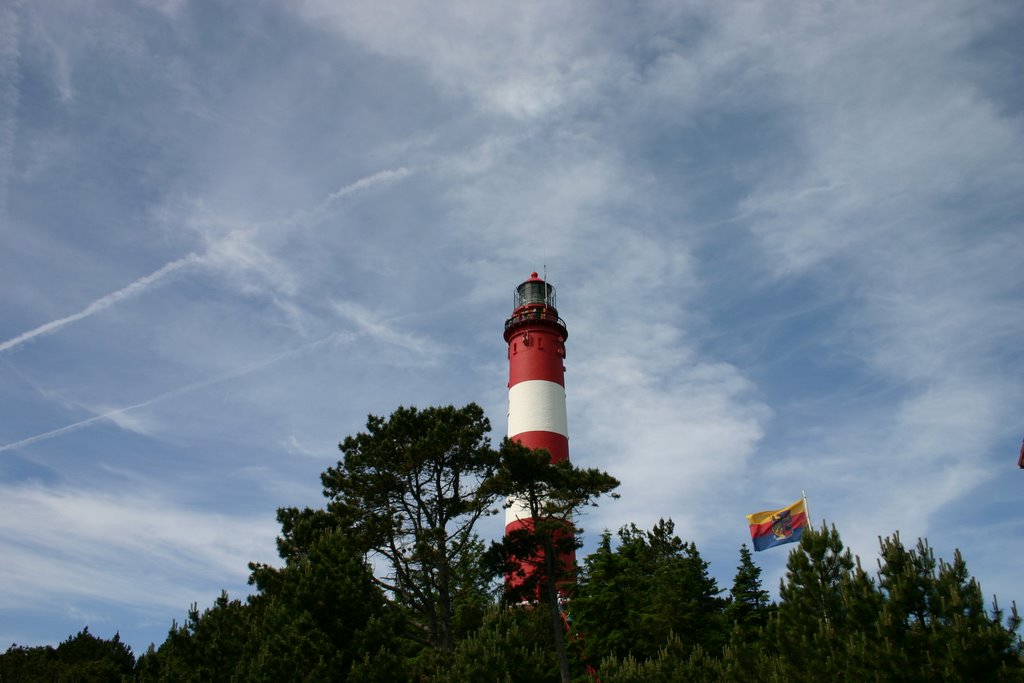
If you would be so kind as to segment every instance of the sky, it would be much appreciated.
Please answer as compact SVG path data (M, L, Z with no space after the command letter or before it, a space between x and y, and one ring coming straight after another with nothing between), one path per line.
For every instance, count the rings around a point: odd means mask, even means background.
M584 555L606 530L672 518L682 539L695 542L722 589L730 587L748 531L744 514L788 505L806 492L812 522L833 524L867 567L875 567L879 536L925 537L945 560L959 547L986 595L1024 602L1019 579L1024 547L1024 472L1015 467L1024 431L1024 82L1024 6L1014 1L792 2L517 2L84 0L77 2L6 0L0 11L0 646L56 644L85 627L104 638L119 634L138 654L222 592L244 599L249 561L276 562L277 507L324 505L318 475L339 459L338 442L400 406L482 405L499 442L507 427L507 358L502 333L519 282L546 271L568 330L566 383L571 459L619 477L621 495L584 515ZM791 547L754 556L774 596ZM487 539L501 535L500 514L480 527Z

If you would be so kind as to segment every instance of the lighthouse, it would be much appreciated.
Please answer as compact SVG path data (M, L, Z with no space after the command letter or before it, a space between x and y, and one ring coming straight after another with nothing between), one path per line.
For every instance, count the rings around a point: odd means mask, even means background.
M508 391L508 438L532 449L544 448L550 454L552 463L568 460L568 434L564 377L565 343L568 333L555 305L555 288L533 272L529 278L516 287L512 315L505 321L504 338L508 345L509 372ZM529 510L513 499L506 510L505 536L518 529L532 526ZM561 553L560 560L564 567L572 568L575 557L574 551ZM511 575L506 578L507 586L513 588L525 582L525 577Z

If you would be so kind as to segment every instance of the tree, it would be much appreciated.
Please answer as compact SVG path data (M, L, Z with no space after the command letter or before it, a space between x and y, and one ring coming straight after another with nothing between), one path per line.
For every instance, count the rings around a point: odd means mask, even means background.
M458 642L450 660L435 680L439 683L485 683L527 681L534 683L552 683L559 680L558 667L545 634L547 615L537 610L502 609L492 605L487 611L481 626Z
M226 592L222 592L211 607L200 612L196 603L191 606L184 624L173 623L163 644L156 650L150 650L139 659L135 678L142 681L196 681L230 680L234 674L250 635L249 623L250 611L246 605L237 599L231 600Z
M717 656L725 642L725 629L722 614L725 601L718 596L721 592L709 571L709 563L703 560L694 542L684 542L675 534L672 520L660 520L647 535L647 543L657 563L653 570L649 584L649 595L655 606L648 617L650 638L657 640L669 631L677 635L687 659L696 648L710 655Z
M898 657L901 671L915 672L903 680L916 680L921 677L931 680L1022 680L1021 644L1016 632L1020 622L1014 605L1004 625L1002 612L995 602L990 613L986 610L980 585L970 574L958 549L952 562L937 561L926 540L919 538L915 548L905 548L897 532L890 538L880 539L879 584L885 598L879 615L878 626L881 646Z
M552 637L563 683L569 683L571 679L565 642L558 586L560 581L572 579L573 568L562 566L561 558L570 550L579 547L579 536L582 531L573 521L584 507L597 505L596 500L605 493L617 498L613 491L620 482L610 475L594 468L586 469L577 468L568 461L552 463L548 452L543 449L532 450L506 438L501 445L499 470L481 487L487 494L505 496L522 504L529 514L529 524L508 535L500 547L509 568L530 567L528 574L539 584L543 601L549 606ZM528 591L531 587L528 581L524 586Z
M652 658L641 660L629 655L619 659L610 656L601 662L600 679L602 683L733 683L736 679L727 675L721 658L714 654L709 653L699 646L693 647L687 645L673 632Z
M86 682L119 681L122 676L130 674L137 663L130 647L121 641L118 632L109 640L93 636L86 627L82 631L59 644L56 649L56 657L64 666L64 676L69 680L76 680Z
M851 553L846 549L835 526L829 528L823 524L820 532L810 528L805 529L798 546L791 552L787 561L787 573L780 587L781 609L788 616L804 615L805 623L813 630L819 622L832 630L843 620L844 610L840 589L843 579L849 576L853 570L855 563Z
M725 641L725 628L722 619L723 601L718 597L719 589L694 544L684 542L675 534L673 521L662 519L648 532L631 525L619 529L617 547L613 549L609 532L604 534L597 550L587 558L572 606L574 622L585 637L588 654L597 658L631 656L642 662L657 656L673 635L685 658L697 646L716 653Z
M84 683L116 683L132 673L136 663L131 648L120 640L119 633L109 640L93 636L87 626L75 635L68 638L57 646L21 647L13 645L4 653L0 654L0 681L13 683L43 681L80 681Z
M283 508L277 512L283 529L277 545L285 563L281 568L250 562L250 582L257 590L245 603L222 594L210 608L201 612L193 605L183 626L174 625L160 649L148 652L140 658L136 679L144 681L213 681L228 680L263 681L400 681L404 678L399 658L401 646L394 635L398 615L385 611L385 600L359 550L326 510Z
M844 631L846 612L842 588L852 575L855 562L850 552L844 546L838 532L834 526L830 529L823 524L820 532L810 527L805 529L797 547L791 551L787 561L787 573L780 586L780 603L767 628L768 641L777 649L780 664L815 680L830 680L841 668L832 652Z
M725 611L726 620L741 631L748 632L764 625L770 612L770 599L768 591L763 589L761 579L761 569L752 561L752 553L744 542L740 548L740 559L730 592L730 599Z
M388 659L398 648L393 633L398 625L385 611L385 600L360 552L342 530L336 528L317 531L314 538L291 546L304 548L288 557L282 569L254 563L250 580L258 589L258 594L250 599L250 627L236 674L238 679L250 681L349 681L353 668L366 669L361 660L366 656ZM279 518L293 519L286 509L279 514ZM306 521L322 516L303 516ZM359 679L368 680L365 670ZM315 524L303 528L310 530L317 528ZM386 680L402 680L390 675ZM303 534L292 534L293 541Z
M457 602L479 585L479 562L466 560L483 554L473 526L490 510L495 494L482 494L478 485L495 471L498 456L486 438L491 426L480 407L473 403L464 407L399 408L388 418L369 415L366 432L347 437L340 445L344 459L321 475L325 494L330 500L328 507L355 543L372 557L380 557L386 566L385 574L375 579L394 603L414 614L414 638L443 651L452 650L457 619Z
M766 661L767 657L761 642L765 627L775 610L775 605L771 604L769 594L762 586L760 568L753 562L752 553L744 542L740 548L740 562L737 569L724 615L726 623L731 627L729 643L723 650L721 660L722 680L732 683L753 683L765 680Z
M780 592L782 599L765 632L759 664L764 678L820 680L880 680L897 682L982 680L989 681L1021 681L1024 677L1021 643L1016 633L1020 623L1015 608L1007 619L995 604L988 613L977 581L970 576L959 551L951 563L936 560L926 541L920 539L915 548L905 548L898 535L882 540L877 584L843 546L836 529L823 527L820 531L806 529L797 549L790 553L787 575Z

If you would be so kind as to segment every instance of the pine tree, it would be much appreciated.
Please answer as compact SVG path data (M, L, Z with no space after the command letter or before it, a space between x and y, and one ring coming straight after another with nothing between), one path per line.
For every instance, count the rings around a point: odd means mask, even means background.
M787 561L787 573L780 586L780 602L766 629L769 646L777 652L776 658L783 674L799 675L809 680L830 680L842 670L842 663L837 656L837 646L844 640L847 610L843 598L842 587L851 579L855 563L851 554L845 548L835 527L829 528L823 524L820 532L806 527L797 547L791 551Z
M491 607L487 612L481 627L458 642L450 662L437 677L437 683L494 683L498 681L519 682L554 683L560 680L558 664L550 646L550 639L547 635L549 615L543 610Z
M953 562L936 561L932 550L924 539L919 539L915 548L905 548L897 532L892 537L880 539L879 584L885 596L879 620L879 635L886 652L905 674L892 680L932 680L937 681L982 680L991 681L1024 679L1020 638L1015 634L1020 623L1014 608L1005 623L996 603L990 613L986 610L980 585L970 574L960 552L955 550Z
M239 600L233 600L223 591L210 608L200 612L196 603L191 606L184 624L173 623L165 640L158 650L148 652L140 659L135 678L144 681L190 681L231 680L239 661L249 633L248 610Z
M86 626L75 635L68 638L57 646L20 647L14 644L5 652L0 654L0 681L7 683L34 683L38 681L79 681L83 683L117 683L131 674L136 664L131 648L120 640L119 632L110 640L94 636Z
M476 522L491 511L494 494L484 494L478 485L493 473L499 457L486 438L491 426L479 406L472 403L458 410L452 406L421 409L400 407L388 418L369 415L366 431L347 438L340 444L344 459L323 473L322 480L330 511L346 529L351 539L387 568L374 579L393 603L410 612L411 637L440 650L451 651L455 641L457 597L481 584L479 562L466 562L466 556L480 557L480 542L474 531Z
M395 653L400 647L393 634L400 627L385 610L386 602L358 548L341 528L318 532L314 541L295 543L304 549L287 559L283 568L252 564L251 581L259 591L250 601L251 625L236 673L239 680L262 681L299 680L318 681L347 681L351 669L367 655ZM292 533L294 542L301 535Z
M761 579L761 568L754 564L751 552L745 543L740 546L740 563L737 568L725 613L727 622L734 628L738 628L748 633L764 625L770 613L770 597L768 591L763 589Z
M610 533L605 533L596 552L586 558L585 566L573 605L574 618L586 640L588 652L596 658L631 655L641 661L655 657L674 633L686 653L698 646L716 654L725 642L725 626L722 616L723 601L718 597L719 589L694 544L684 542L675 534L673 520L660 520L650 531L642 531L632 524L618 531L618 546L612 550Z

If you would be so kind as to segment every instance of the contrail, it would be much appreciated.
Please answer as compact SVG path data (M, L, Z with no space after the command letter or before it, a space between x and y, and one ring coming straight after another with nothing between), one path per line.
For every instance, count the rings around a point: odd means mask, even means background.
M846 186L849 183L843 182L833 184L806 188L797 192L789 197L772 202L770 206L782 206L796 202L809 195L825 192L829 192ZM722 220L701 224L700 228L711 227L726 224L743 220L755 215L769 207L768 203L763 201L762 205L757 205L753 208L747 211Z
M98 299L77 313L49 322L6 341L0 343L0 353L15 348L28 341L42 335L55 331L70 323L80 320L123 300L141 293L172 273L189 265L202 262L204 257L193 252L182 258L168 263L156 271L133 282L121 289ZM374 186L378 184L400 179L413 172L409 169L402 167L392 170L385 170L360 179L333 192L311 211L306 214L315 218L334 202L348 194ZM285 223L296 223L295 218Z
M331 193L315 207L311 210L303 212L289 222L307 224L316 222L332 203L354 192L372 187L379 184L401 179L411 174L413 171L405 167L399 167L378 172L360 179Z
M156 271L133 282L123 288L94 301L81 311L57 320L51 321L0 344L0 352L12 349L34 338L54 331L70 323L77 321L109 307L122 300L140 294L168 275L199 260L197 254L191 253L183 258L170 262Z
M410 174L412 171L404 167L392 170L385 170L363 178L356 181L344 187L329 195L322 204L326 204L353 192L373 186L383 182L400 179Z
M257 362L210 378L183 386L138 403L103 413L72 424L19 440L15 442L0 446L0 452L16 449L84 428L92 424L175 397L251 373L332 340L339 339L341 335L333 333L314 341L279 353Z

